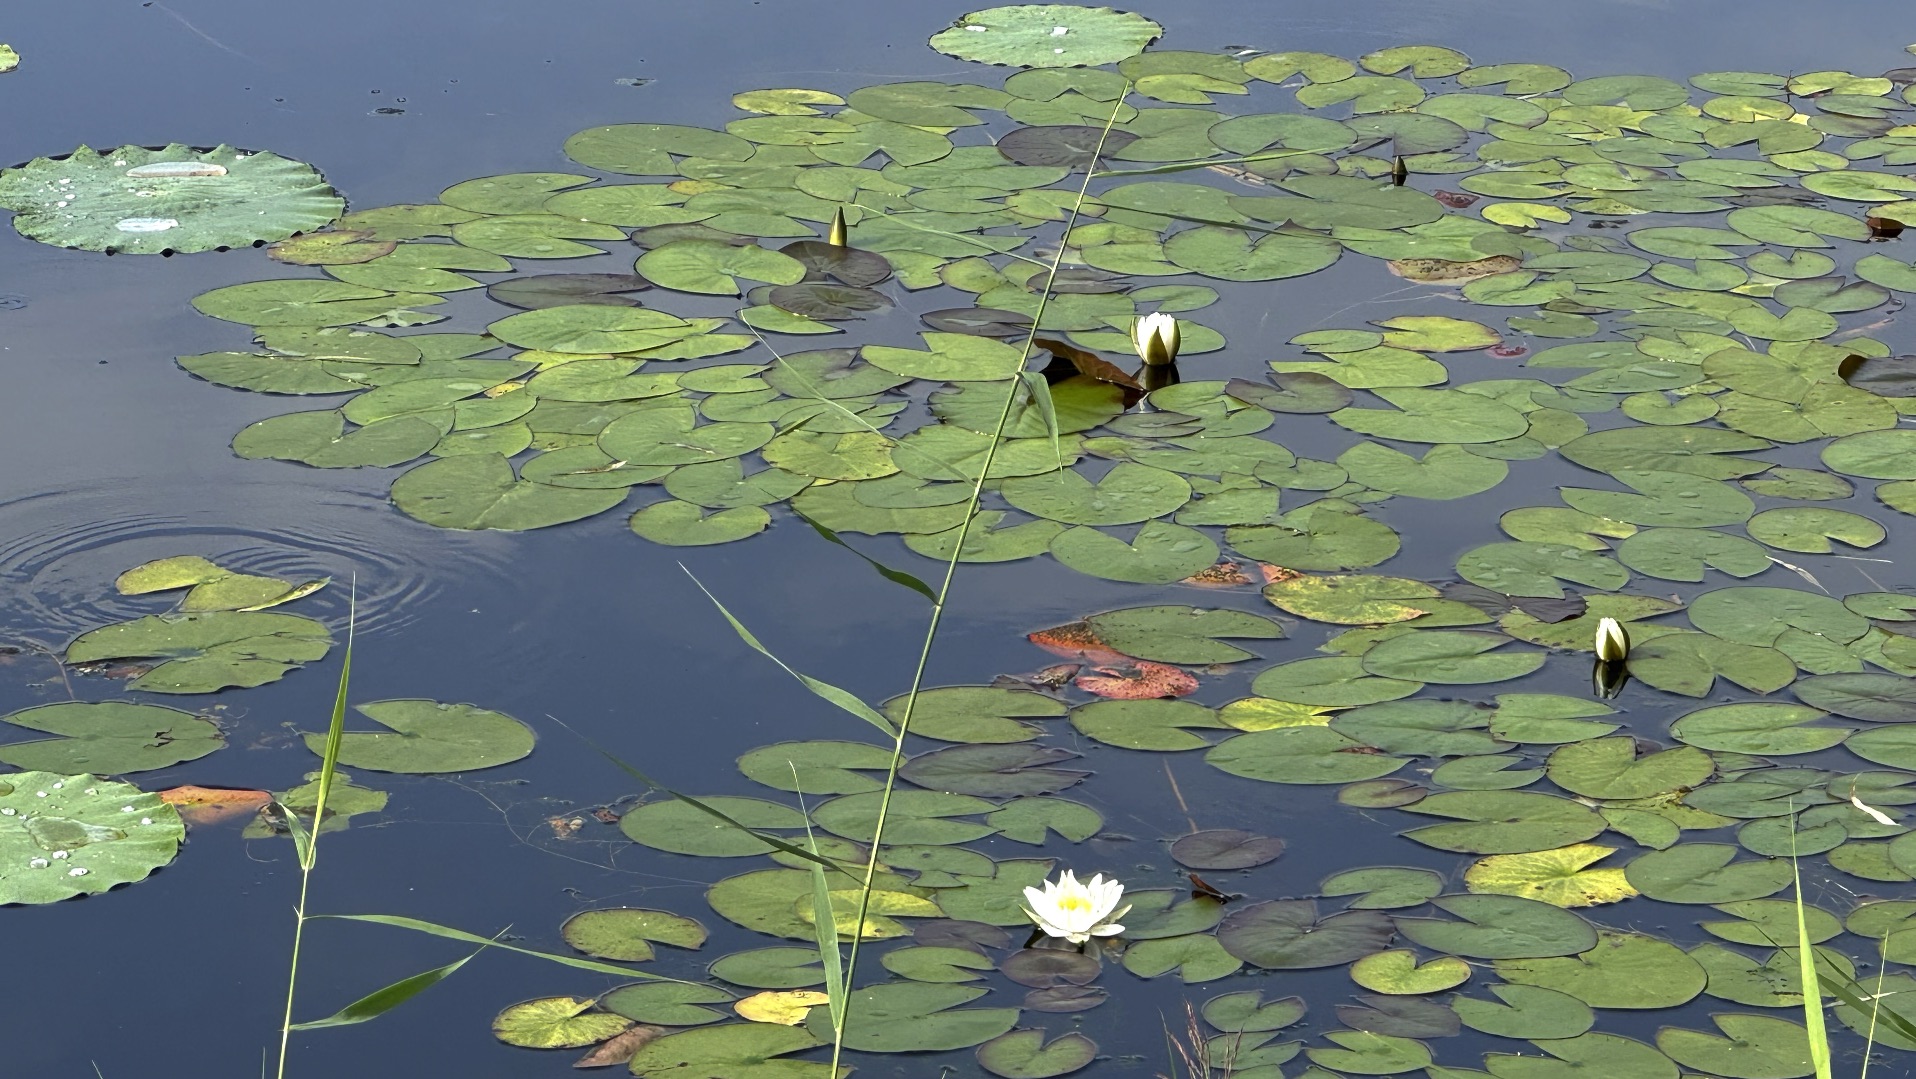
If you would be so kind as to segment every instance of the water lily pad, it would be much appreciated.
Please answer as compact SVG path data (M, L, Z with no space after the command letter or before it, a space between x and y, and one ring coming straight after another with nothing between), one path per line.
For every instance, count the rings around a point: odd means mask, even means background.
M1383 949L1393 934L1391 918L1379 912L1359 910L1336 913L1320 918L1315 902L1307 900L1264 901L1232 911L1219 926L1217 940L1229 954L1264 969L1310 969L1343 965Z
M1378 753L1363 743L1323 726L1280 727L1242 734L1224 740L1206 753L1206 762L1228 773L1267 782L1305 784L1338 784L1374 779L1393 773L1407 763L1407 759Z
M177 811L158 796L121 782L99 779L84 773L76 775L30 770L0 777L0 846L8 868L0 873L0 902L37 904L102 893L117 885L140 881L173 859L186 831Z
M428 462L400 476L393 484L392 501L409 516L439 527L474 530L483 529L522 530L549 526L585 518L610 509L624 500L628 488L622 485L605 489L552 485L514 477L511 464L501 455L490 453L456 456Z
M1466 872L1466 883L1472 892L1521 896L1561 907L1580 907L1620 901L1638 893L1626 880L1622 868L1587 868L1615 852L1616 848L1592 844L1575 844L1547 851L1491 856L1474 863Z
M1078 1032L1068 1033L1047 1042L1045 1030L1018 1028L979 1046L976 1055L980 1066L992 1074L1010 1079L1049 1079L1074 1072L1090 1064L1097 1054L1097 1044Z
M1409 812L1451 818L1459 823L1428 825L1404 833L1407 837L1438 849L1480 854L1518 854L1553 849L1592 839L1606 828L1606 822L1591 809L1573 800L1552 795L1517 791L1461 791L1434 794L1404 808Z
M1556 749L1549 758L1548 771L1551 781L1573 793L1596 799L1639 799L1699 786L1715 771L1711 755L1690 745L1638 757L1634 738L1623 736L1576 742Z
M284 239L297 233L317 231L344 212L345 203L312 167L268 153L244 153L226 145L202 152L175 143L158 150L129 145L103 154L84 146L62 159L37 158L25 165L0 172L0 205L15 211L14 226L22 236L60 247L125 253L196 252Z
M378 701L356 706L360 712L390 730L378 733L347 732L340 743L339 760L346 766L379 771L425 774L476 770L509 763L531 754L534 737L529 727L514 718L467 704L444 704L426 699ZM325 734L307 734L306 745L317 754L325 752Z
M846 1002L845 1046L865 1052L911 1052L965 1048L988 1041L1010 1031L1017 1022L1017 1008L964 1008L959 1006L986 994L984 989L962 986L912 982L892 982L852 991ZM830 1035L831 1017L822 1010L814 1010L807 1025L814 1035Z
M330 633L317 621L298 616L245 612L212 612L195 614L151 616L90 631L76 638L66 650L67 663L86 663L117 659L158 658L163 662L130 683L132 689L166 693L210 693L229 686L250 687L278 680L297 667L324 658L332 643Z
M1225 642L1221 638L1273 638L1282 636L1281 626L1261 616L1230 610L1209 610L1171 605L1132 608L1095 615L1087 620L1093 632L1111 648L1131 657L1173 663L1228 663L1252 657L1252 653Z
M1061 563L1092 576L1135 583L1167 584L1184 579L1217 563L1218 547L1208 536L1192 528L1154 520L1144 524L1129 541L1085 525L1068 529L1051 542L1051 552Z
M1274 861L1282 852L1284 845L1282 839L1231 829L1211 829L1194 832L1181 837L1171 845L1170 852L1174 860L1190 869L1207 870L1226 870L1251 868Z
M1683 1066L1737 1079L1794 1079L1815 1073L1809 1037L1801 1025L1776 1017L1748 1014L1724 1014L1711 1017L1723 1036L1667 1027L1657 1033L1657 1047Z
M1563 1039L1574 1038L1590 1030L1596 1017L1589 1007L1574 996L1537 986L1517 984L1493 984L1487 988L1504 1003L1497 1004L1459 996L1450 1003L1466 1027L1496 1036L1529 1039Z
M1447 684L1471 684L1500 681L1520 677L1541 667L1546 656L1537 652L1492 652L1510 641L1500 635L1465 631L1424 630L1407 633L1379 643L1363 656L1364 671L1381 677Z
M629 1064L633 1075L647 1076L712 1077L755 1074L774 1079L830 1079L830 1063L784 1059L787 1055L822 1044L805 1028L763 1023L734 1023L679 1031L647 1043L633 1055Z
M570 917L561 927L561 936L575 949L591 956L622 961L646 961L654 956L653 941L684 949L698 949L704 942L708 933L703 925L692 919L664 911L635 908L611 908L581 912Z
M1702 968L1679 948L1669 942L1643 935L1601 930L1595 947L1572 957L1501 960L1494 965L1499 976L1512 983L1551 989L1570 995L1594 1008L1651 1009L1674 1007L1695 998L1703 989L1707 978Z
M1782 859L1734 862L1737 848L1727 844L1689 843L1658 851L1650 851L1633 860L1625 870L1631 885L1650 898L1677 903L1723 903L1762 898L1790 885L1790 864Z
M37 706L6 715L5 722L57 737L0 745L0 760L22 770L67 773L90 772L97 775L121 774L157 769L205 756L225 745L220 729L209 719L162 706L122 702L84 703L74 702Z
M1456 956L1444 956L1419 964L1415 954L1406 948L1370 954L1352 964L1351 977L1357 984L1375 992L1396 995L1415 995L1439 992L1460 986L1470 978L1470 965Z
M1804 725L1825 715L1818 709L1783 703L1742 702L1697 710L1680 717L1671 725L1670 734L1691 746L1706 750L1770 756L1815 752L1841 744L1855 729L1847 727L1812 727Z
M1792 692L1806 704L1843 717L1878 722L1916 722L1916 686L1906 679L1894 675L1875 673L1855 673L1825 675L1801 679L1793 685Z
M1109 64L1137 54L1162 33L1162 27L1140 15L1103 8L1068 5L1018 5L987 9L963 15L949 28L930 38L933 49L961 59L1031 68L1063 68Z

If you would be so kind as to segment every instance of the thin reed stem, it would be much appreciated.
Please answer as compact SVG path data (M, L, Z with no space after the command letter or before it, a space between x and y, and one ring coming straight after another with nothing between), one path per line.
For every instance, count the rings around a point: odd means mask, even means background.
M904 707L897 720L890 759L861 884L858 908L853 924L845 971L846 1007L834 1017L830 1076L838 1076L860 947L867 918L886 820L903 760L905 744L929 660L955 576L997 451L1010 420L1022 381L1016 374L1010 379L1003 408L973 484L951 558L947 564L915 666ZM1064 254L1065 245L1062 241L1047 268L1044 287L1020 353L1019 373L1029 361ZM1102 151L1130 89L1128 83L1100 135L1063 231L1066 237L1075 226Z

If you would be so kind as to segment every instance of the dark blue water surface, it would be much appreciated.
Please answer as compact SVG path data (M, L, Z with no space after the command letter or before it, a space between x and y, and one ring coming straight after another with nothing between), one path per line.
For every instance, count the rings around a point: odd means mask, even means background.
M78 631L154 609L111 594L113 575L148 558L195 552L244 568L338 579L307 611L343 623L346 577L358 573L362 623L352 696L468 701L522 718L539 730L540 749L524 763L450 780L364 776L393 795L377 823L327 838L311 909L412 915L554 949L561 920L592 905L674 908L715 922L714 958L740 942L702 903L715 864L638 849L597 821L561 843L545 817L638 792L552 716L690 792L737 792L736 754L784 738L862 737L864 730L743 648L680 568L681 560L792 665L877 701L906 688L928 605L789 520L756 540L710 549L664 549L634 539L620 513L537 534L457 533L420 526L386 504L390 475L235 459L227 441L244 424L300 406L198 382L175 367L174 356L245 347L245 329L199 316L188 301L204 290L281 273L255 251L159 259L59 251L5 231L0 246L0 315L0 575L3 636L59 649ZM8 4L0 33L25 59L0 85L0 164L92 146L231 143L315 163L356 207L429 200L451 183L497 173L566 168L562 139L589 125L637 120L721 126L734 91L781 85L845 91L880 80L997 76L929 51L924 39L966 9L948 2L344 0L302 5L245 0ZM177 861L145 883L84 901L0 910L0 1027L6 1076L196 1077L254 1075L276 1035L298 877L288 841L242 841L232 825L196 829ZM1314 49L1352 56L1384 45L1433 42L1468 50L1479 63L1538 61L1596 74L1883 69L1904 59L1896 5L1671 0L1274 2L1181 0L1146 9L1175 49ZM1161 840L1189 827L1166 776L1176 775L1198 826L1254 828L1293 837L1286 859L1231 882L1263 896L1307 893L1328 867L1418 858L1448 872L1457 860L1396 842L1382 819L1326 831L1329 791L1250 784L1199 764L1083 747L1123 800L1101 802L1111 834L1075 854L1077 862L1164 885L1173 879ZM491 954L385 1020L296 1037L293 1075L562 1075L572 1057L499 1046L485 1029L496 1010L524 997L601 991L609 979L517 957ZM1047 662L1020 634L1102 608L1158 601L1043 560L963 570L927 684L976 683ZM230 749L138 780L149 789L186 783L286 789L314 764L291 734L323 725L339 657L274 685L223 696ZM1263 304L1207 312L1234 343L1200 377L1256 372L1283 339L1400 284L1367 259L1264 291ZM299 1016L324 1015L371 988L463 955L458 945L381 927L321 922L311 927ZM1569 477L1562 462L1522 462L1499 491L1431 513L1392 506L1381 516L1419 537L1391 572L1441 577L1462 548L1494 538L1495 513ZM1163 1066L1157 1016L1181 1005L1184 987L1123 979L1121 997L1083 1019L1110 1052L1150 1054L1099 1073L1147 1074ZM0 669L0 709L67 699L55 664L27 652ZM1265 991L1348 993L1333 970L1272 983ZM1246 674L1208 680L1200 700L1218 704L1248 692ZM864 548L930 577L936 568L887 539ZM867 1074L932 1075L926 1062L895 1058L866 1066ZM1447 308L1395 305L1345 313L1336 324ZM116 699L119 683L73 676L80 699ZM1273 659L1308 655L1315 637L1263 649ZM876 332L907 343L913 319L903 314ZM1869 587L1860 579L1825 582L1839 594ZM1341 444L1291 446L1328 458ZM682 958L660 969L697 976ZM1207 602L1258 604L1252 593Z

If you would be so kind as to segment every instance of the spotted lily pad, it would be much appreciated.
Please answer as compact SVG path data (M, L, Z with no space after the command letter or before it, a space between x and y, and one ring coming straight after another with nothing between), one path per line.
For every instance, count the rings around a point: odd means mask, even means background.
M1104 8L1073 5L1016 5L982 10L964 15L930 39L931 48L960 59L1031 68L1062 68L1104 65L1135 55L1162 33L1162 27L1140 15Z
M0 777L0 862L0 902L38 904L105 892L116 885L140 881L172 860L184 838L184 827L174 807L132 785L84 774L72 775L41 771L24 771Z
M130 145L103 154L83 146L63 159L40 158L0 174L0 205L15 211L14 226L25 237L61 247L125 253L196 252L284 239L297 233L315 231L339 217L346 204L311 166L269 153L248 153L224 146L202 152L176 143L157 150Z

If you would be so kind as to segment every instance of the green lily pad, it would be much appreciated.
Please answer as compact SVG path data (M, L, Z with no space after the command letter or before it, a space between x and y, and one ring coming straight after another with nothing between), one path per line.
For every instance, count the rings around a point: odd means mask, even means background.
M1218 547L1207 535L1192 528L1154 520L1144 524L1129 541L1084 525L1062 532L1051 542L1051 553L1060 562L1083 573L1105 579L1135 583L1168 584L1190 576L1217 563Z
M739 857L765 853L775 848L738 826L748 829L792 829L804 827L805 819L798 811L781 804L753 798L714 796L699 799L707 806L731 818L737 825L720 819L684 801L673 799L647 803L622 814L619 827L630 839L655 849L703 857Z
M1607 827L1598 814L1578 802L1552 795L1517 791L1461 791L1434 794L1403 808L1413 813L1450 818L1458 823L1428 825L1404 833L1407 837L1437 849L1476 854L1513 854L1548 850L1592 839Z
M1018 1008L964 1008L959 1006L986 994L982 988L914 982L893 982L851 991L846 1002L845 1045L864 1052L913 1052L965 1048L987 1042L1010 1031L1017 1024ZM815 1009L807 1023L813 1034L830 1035L831 1015Z
M613 508L626 498L627 487L594 488L552 485L514 477L511 464L498 453L453 456L426 463L403 474L393 483L392 498L401 511L416 519L439 527L472 530L486 529L521 530L551 526L589 517Z
M1596 946L1578 955L1558 958L1501 960L1495 963L1496 973L1508 982L1560 991L1596 1008L1653 1009L1679 1006L1702 993L1707 978L1702 968L1674 944L1645 935L1600 930Z
M1391 918L1377 911L1351 910L1320 917L1315 903L1308 900L1277 900L1257 903L1231 911L1219 925L1216 941L1231 955L1263 969L1311 969L1343 965L1384 949L1393 934Z
M1785 888L1791 883L1790 864L1782 859L1735 862L1737 847L1726 844L1692 843L1642 854L1625 868L1630 883L1649 898L1678 903L1723 903L1762 898Z
M629 523L632 532L652 542L672 546L701 546L732 542L758 534L770 525L770 514L761 506L741 506L709 512L692 503L675 500L667 500L649 505L634 513Z
M632 1075L692 1077L697 1076L754 1075L770 1079L834 1079L829 1062L790 1060L786 1055L819 1046L820 1041L805 1029L765 1023L743 1023L701 1027L672 1033L642 1045L629 1061Z
M1700 786L1716 770L1711 755L1691 745L1638 757L1633 737L1621 736L1576 742L1560 747L1550 755L1547 771L1550 779L1559 786L1575 794L1598 799L1640 799Z
M122 253L198 252L279 240L320 229L340 216L346 204L311 166L269 153L244 153L226 145L202 152L174 143L158 150L129 145L103 154L83 146L63 159L40 158L0 173L0 206L15 211L14 226L22 236L59 247Z
M1597 930L1580 916L1553 904L1511 895L1454 895L1434 897L1432 903L1458 920L1395 916L1398 931L1415 944L1446 953L1480 959L1505 960L1565 956L1584 952L1597 944Z
M1047 1079L1072 1073L1090 1064L1097 1054L1097 1044L1082 1034L1071 1032L1046 1042L1046 1032L1038 1029L1018 1029L999 1036L979 1046L975 1054L980 1066L992 1074L1009 1079Z
M1804 725L1825 715L1818 709L1783 703L1746 702L1701 709L1680 717L1672 724L1670 734L1687 744L1705 750L1771 756L1816 752L1841 744L1855 729L1847 727L1810 727Z
M1466 631L1418 630L1383 641L1365 653L1362 661L1365 672L1382 677L1439 684L1476 684L1518 678L1541 667L1546 656L1539 652L1493 652L1510 641L1500 635Z
M0 745L0 760L23 770L63 773L89 772L98 775L122 774L163 768L207 755L225 745L221 731L210 719L170 708L126 702L81 703L75 702L37 706L9 714L4 721L16 726L51 734L57 737Z
M1791 690L1801 700L1812 707L1844 717L1875 722L1916 722L1916 685L1899 676L1876 673L1854 673L1808 677L1794 683Z
M120 884L138 882L172 860L184 838L184 826L174 807L131 785L84 774L73 775L33 770L0 776L0 846L7 868L0 872L0 903L39 904L102 893Z
M1408 761L1404 758L1377 754L1362 742L1322 726L1296 726L1245 733L1224 740L1206 753L1206 762L1230 774L1268 782L1300 784L1338 784L1373 779L1395 772Z
M979 62L1031 68L1065 68L1109 64L1137 54L1162 33L1161 26L1139 15L1106 8L1071 5L1016 5L982 10L964 15L930 39L931 47L950 56Z
M1515 984L1493 984L1487 988L1504 1003L1496 1004L1460 996L1452 999L1451 1005L1466 1027L1501 1037L1545 1040L1574 1038L1588 1032L1596 1019L1588 1005L1570 995L1538 986Z
M1796 1079L1814 1074L1809 1036L1803 1026L1774 1016L1747 1014L1726 1014L1711 1017L1723 1035L1666 1027L1659 1031L1656 1045L1668 1056L1688 1068L1740 1079Z
M576 950L595 957L623 961L645 961L654 957L653 941L685 949L698 949L704 942L708 933L703 925L692 919L664 911L635 908L611 908L580 912L567 919L560 928L561 936Z
M1178 664L1227 663L1252 658L1253 654L1221 640L1226 637L1268 639L1283 636L1282 628L1270 620L1257 615L1231 610L1209 610L1171 605L1130 608L1091 616L1087 621L1098 638L1117 651L1136 658Z
M377 733L347 732L342 739L338 758L343 765L377 771L423 774L477 770L513 762L532 753L534 737L530 728L514 718L467 704L445 704L428 700L413 699L372 702L357 706L357 710L390 730ZM305 743L313 752L323 754L327 740L325 734L307 734Z
M210 693L229 686L251 687L278 680L297 667L324 658L333 640L322 624L304 617L266 613L221 611L195 614L151 616L90 631L73 640L66 652L67 663L91 663L105 660L155 658L164 661L129 684L132 689L165 693Z
M1194 729L1228 729L1214 710L1188 701L1145 699L1099 701L1077 707L1071 713L1072 726L1085 735L1098 741L1131 749L1159 751L1176 751L1205 748L1211 744L1200 735L1185 732Z

